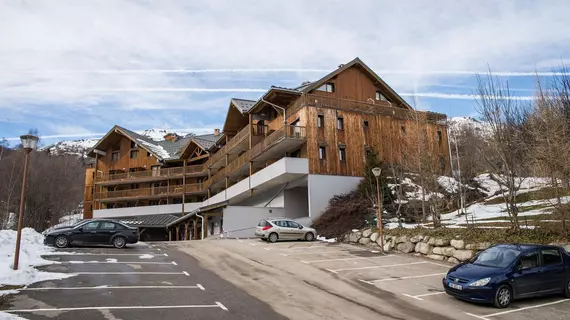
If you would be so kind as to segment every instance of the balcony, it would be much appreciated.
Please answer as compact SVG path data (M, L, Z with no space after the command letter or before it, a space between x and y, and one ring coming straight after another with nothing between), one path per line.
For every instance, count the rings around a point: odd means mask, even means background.
M147 188L134 189L100 192L95 193L94 198L96 200L100 200L104 202L111 202L119 200L141 200L162 198L174 196L182 196L182 194L205 194L206 189L202 183L191 184L171 186Z
M106 185L121 184L134 183L158 181L173 178L182 177L185 171L187 176L206 176L203 165L190 165L192 166L168 168L163 168L159 170L146 170L122 173L110 174L96 177L95 182L101 185Z
M222 183L227 175L233 181L243 175L249 175L249 162L253 161L255 169L261 168L266 160L282 158L285 153L296 149L306 142L306 127L286 125L273 132L251 149L245 151L234 160L211 177L208 183L208 187L215 189L226 186Z

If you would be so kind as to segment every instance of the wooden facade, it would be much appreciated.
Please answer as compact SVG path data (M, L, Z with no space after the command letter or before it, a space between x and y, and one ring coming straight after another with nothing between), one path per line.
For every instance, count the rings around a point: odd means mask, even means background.
M449 170L449 156L445 115L415 111L383 81L360 60L356 59L319 80L294 89L273 87L258 101L247 101L247 106L241 105L245 100L232 99L222 133L217 133L215 141L206 145L198 143L199 137L190 140L179 148L175 156L164 158L147 145L133 138L133 133L115 128L95 146L104 155L90 154L96 158L95 167L86 171L86 184L85 203L92 203L93 208L98 209L186 202L199 202L220 192L285 156L308 158L310 174L363 176L367 150L375 149L383 161L390 163L402 163L411 151L411 137L422 137L422 152L430 154L441 166L442 171ZM176 144L176 137L168 136L169 141ZM86 208L85 218L90 214Z

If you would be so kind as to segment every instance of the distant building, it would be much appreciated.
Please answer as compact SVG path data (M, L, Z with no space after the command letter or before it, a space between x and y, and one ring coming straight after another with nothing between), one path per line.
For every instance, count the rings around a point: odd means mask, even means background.
M366 153L374 148L383 160L394 163L401 161L404 153L403 136L419 127L411 120L420 116L426 120L421 128L429 140L430 151L443 170L448 170L448 148L445 115L428 112L415 111L389 86L358 58L316 81L304 83L298 88L271 87L258 101L231 99L223 129L207 135L181 137L173 133L166 135L163 141L156 141L116 125L87 154L96 160L86 172L85 217L129 219L152 229L168 230L168 234L158 235L156 231L148 238L200 239L203 228L205 237L226 232L231 236L253 235L253 228L261 218L271 216L290 217L307 223L321 215L332 196L353 190L363 175Z

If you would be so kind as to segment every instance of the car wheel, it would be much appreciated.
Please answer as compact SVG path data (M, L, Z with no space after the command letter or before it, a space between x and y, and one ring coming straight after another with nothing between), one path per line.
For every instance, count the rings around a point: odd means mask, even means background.
M126 245L126 240L125 238L121 236L118 236L113 239L113 243L114 247L120 249L125 247Z
M495 296L494 302L494 306L498 308L505 308L509 306L512 300L513 296L512 291L510 287L506 285L501 285L497 290Z
M54 243L57 248L65 248L69 246L69 238L66 236L62 235L55 237Z
M564 290L565 297L570 298L570 279L568 279L566 284L565 291Z
M268 238L267 240L272 243L275 243L278 239L278 237L277 233L271 233Z
M312 232L308 232L305 236L305 240L308 241L313 241L314 239L314 234Z

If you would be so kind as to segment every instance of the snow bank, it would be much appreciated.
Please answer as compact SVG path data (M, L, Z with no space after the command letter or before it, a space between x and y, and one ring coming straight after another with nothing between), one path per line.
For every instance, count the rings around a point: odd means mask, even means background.
M40 281L59 279L73 276L73 274L67 274L43 272L33 268L37 266L53 264L58 262L42 259L41 255L47 255L55 249L45 246L43 242L44 237L31 228L24 228L22 232L19 262L19 270L13 270L12 267L15 251L16 231L8 230L0 230L0 265L0 285L21 285L25 286Z
M336 239L336 238L327 239L327 238L319 236L318 237L317 235L316 240L329 243L333 243L337 242Z

